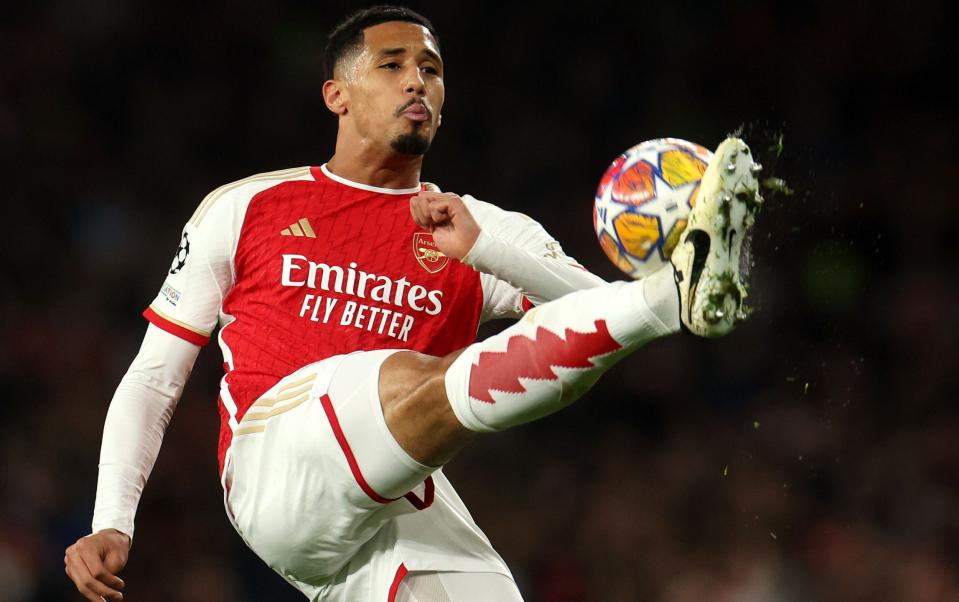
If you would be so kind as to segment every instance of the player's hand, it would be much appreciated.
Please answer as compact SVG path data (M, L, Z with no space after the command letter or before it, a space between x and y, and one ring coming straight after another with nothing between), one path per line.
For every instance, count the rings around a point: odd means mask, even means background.
M125 584L116 574L127 564L130 543L130 536L113 529L106 529L82 538L66 549L64 560L67 574L72 580L81 594L90 602L115 601L124 600L121 591Z
M410 199L410 208L413 219L419 226L432 231L434 241L441 252L450 257L460 260L471 250L480 233L480 228L461 198L457 194L428 191L422 191Z

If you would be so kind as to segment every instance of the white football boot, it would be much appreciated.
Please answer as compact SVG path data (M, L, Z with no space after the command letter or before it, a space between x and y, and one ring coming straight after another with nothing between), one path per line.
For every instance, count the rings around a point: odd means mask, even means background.
M747 292L740 278L740 255L746 235L762 203L757 176L762 167L755 162L748 146L740 138L730 137L720 144L702 178L695 205L690 213L687 225L671 257L680 298L681 323L692 333L704 337L719 337L731 331L737 322L746 316L742 304Z

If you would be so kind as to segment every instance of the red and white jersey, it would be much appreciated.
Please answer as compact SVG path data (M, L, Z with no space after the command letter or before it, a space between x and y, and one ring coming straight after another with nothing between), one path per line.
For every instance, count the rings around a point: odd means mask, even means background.
M144 315L156 326L198 345L205 345L218 324L226 374L221 382L219 404L221 427L218 451L221 470L237 424L256 399L285 376L306 365L334 355L363 350L402 348L439 356L472 344L479 324L486 319L521 315L529 303L518 288L485 272L482 257L472 266L446 257L437 248L430 233L417 227L410 214L408 199L421 189L384 189L344 180L322 166L297 168L261 174L223 186L206 197L183 230L179 248L165 282ZM485 234L481 238L489 261L496 261L497 248L517 248L551 265L542 271L562 272L578 266L534 220L466 196L464 200ZM537 303L583 286L547 277L542 292L523 291ZM583 278L596 278L583 271Z

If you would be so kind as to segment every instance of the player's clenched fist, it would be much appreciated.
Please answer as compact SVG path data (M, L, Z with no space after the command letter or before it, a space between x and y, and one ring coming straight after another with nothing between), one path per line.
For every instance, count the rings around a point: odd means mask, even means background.
M457 194L429 191L422 191L410 199L410 208L413 219L419 226L431 231L435 242L440 251L452 258L460 260L470 251L479 236L480 228L461 198Z
M128 558L130 539L127 535L112 529L107 529L80 539L66 550L64 561L67 575L72 579L80 593L93 602L104 600L123 600L123 595L118 591L124 587L124 582L116 575L125 565Z

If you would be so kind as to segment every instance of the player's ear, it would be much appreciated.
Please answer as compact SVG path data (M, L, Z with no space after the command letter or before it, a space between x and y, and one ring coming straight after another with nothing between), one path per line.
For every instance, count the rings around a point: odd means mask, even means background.
M346 115L349 95L344 82L334 79L325 81L322 89L324 101L328 109L339 116Z
M437 127L439 127L441 125L442 121L442 114L439 114L438 116L437 123Z

